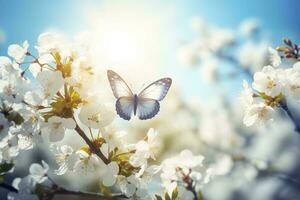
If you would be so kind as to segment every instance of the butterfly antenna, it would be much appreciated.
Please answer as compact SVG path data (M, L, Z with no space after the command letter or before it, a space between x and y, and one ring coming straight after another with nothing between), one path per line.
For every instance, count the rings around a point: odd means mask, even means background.
M139 92L141 92L144 87L145 87L145 83L143 84L142 84L138 91Z

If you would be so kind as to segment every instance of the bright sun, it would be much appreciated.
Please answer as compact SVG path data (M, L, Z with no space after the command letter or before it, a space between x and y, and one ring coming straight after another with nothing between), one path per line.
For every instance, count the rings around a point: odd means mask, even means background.
M160 66L163 55L164 48L163 37L167 32L164 28L166 21L164 17L158 15L159 12L155 13L149 12L149 5L140 5L136 6L131 4L119 4L110 1L106 3L88 10L89 22L91 23L93 31L96 32L97 38L97 47L95 52L98 62L105 66L111 66L115 69L130 75L138 75L131 72L141 72L144 74L148 73L153 74L155 70L155 68Z
M105 31L102 35L102 47L107 58L108 59L112 61L114 60L120 62L133 62L138 58L139 54L142 50L140 47L139 39L140 35L135 32L131 32L126 29L116 28L111 28L111 30L109 30Z

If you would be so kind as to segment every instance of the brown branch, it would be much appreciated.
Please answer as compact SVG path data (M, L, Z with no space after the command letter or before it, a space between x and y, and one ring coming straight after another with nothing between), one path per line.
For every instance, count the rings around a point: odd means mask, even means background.
M5 183L0 183L0 187L4 188L12 192L18 193L17 192L19 191L14 187Z
M280 104L281 108L285 111L288 116L293 123L295 127L294 131L295 130L299 135L300 133L300 126L299 121L298 123L296 119L293 115L288 107L287 103L285 99L283 99Z
M109 164L110 163L110 159L109 161L98 148L94 146L94 145L91 141L85 134L83 130L79 127L75 119L74 119L76 123L76 127L75 128L76 132L80 135L89 147L91 151L97 155L105 164Z
M85 192L80 191L76 191L68 190L64 188L59 188L55 190L54 195L73 195L85 197L93 197L99 199L107 200L108 199L118 199L120 198L125 199L129 199L123 194L119 193L113 194L109 194L111 195L107 196L101 193Z

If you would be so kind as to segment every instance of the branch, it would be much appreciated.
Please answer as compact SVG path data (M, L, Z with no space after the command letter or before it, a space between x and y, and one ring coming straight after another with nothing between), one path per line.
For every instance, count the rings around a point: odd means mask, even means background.
M5 183L0 183L0 187L1 187L10 191L13 192L17 193L19 191L14 187Z
M99 199L107 200L108 199L115 199L122 198L127 199L127 197L123 194L119 193L108 195L110 196L105 196L104 194L100 193L85 192L77 191L68 190L64 188L57 188L59 189L55 190L54 195L74 195L83 197L87 198L88 197L93 197Z
M299 134L300 134L300 124L298 123L293 115L289 109L287 105L287 103L285 99L283 100L282 100L280 104L282 109L284 110L289 117L293 123L295 127L295 131Z
M193 193L194 197L193 200L197 200L198 198L198 197L197 193L195 189L192 185L192 182L188 184L187 187L188 190Z
M110 163L110 159L109 161L98 148L94 146L94 145L90 140L85 134L83 130L79 127L76 121L74 122L76 122L76 126L75 128L76 132L80 135L89 147L91 151L97 155L105 164L109 164Z
M251 70L242 66L241 65L238 61L237 59L232 56L223 54L224 53L220 53L216 55L220 57L220 58L225 60L231 63L238 69L242 72L249 78L252 80L253 78L253 73L250 71Z

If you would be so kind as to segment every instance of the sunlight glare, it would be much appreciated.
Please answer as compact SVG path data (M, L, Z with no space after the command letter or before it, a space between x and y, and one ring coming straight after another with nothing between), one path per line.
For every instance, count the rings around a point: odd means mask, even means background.
M142 75L146 74L149 75L157 73L157 70L160 66L163 59L163 52L167 45L164 42L164 38L167 33L164 29L166 28L166 17L158 14L166 12L156 12L158 13L149 12L149 5L140 5L136 6L124 4L117 4L110 2L105 3L88 11L89 21L92 27L92 30L96 32L97 41L95 55L96 59L101 66L109 67L113 69L121 71L120 73L127 73L130 79L137 79L137 74Z

